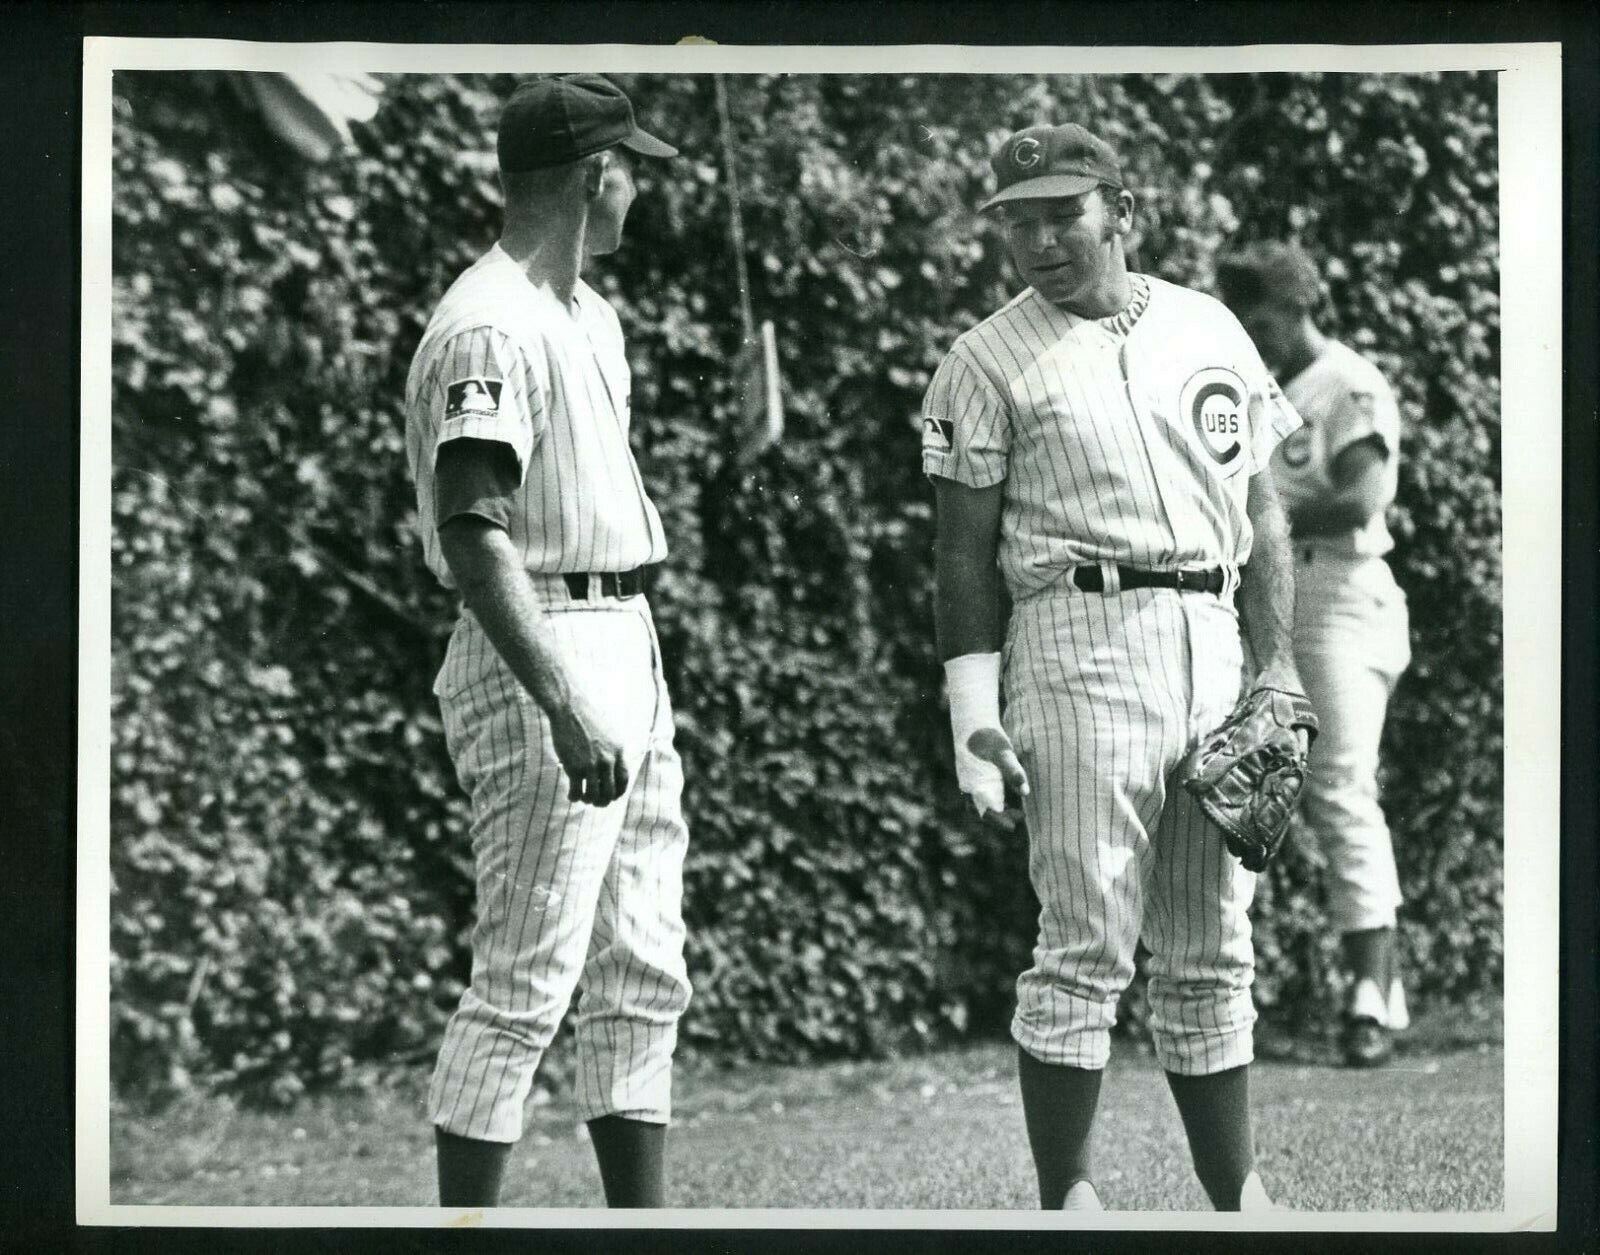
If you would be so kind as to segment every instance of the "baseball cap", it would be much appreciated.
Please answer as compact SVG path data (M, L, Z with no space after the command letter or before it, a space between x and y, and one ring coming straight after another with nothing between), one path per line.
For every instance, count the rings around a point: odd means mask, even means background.
M677 155L677 149L638 127L629 97L611 81L592 72L534 77L518 86L502 110L496 147L501 171L513 173L569 163L619 144L643 155L663 158Z
M1111 146L1078 124L1070 123L1058 126L1038 125L1020 131L1008 137L990 160L997 177L997 192L979 207L979 213L1013 200L1077 196L1102 184L1123 187L1119 160Z
M1307 252L1296 243L1268 240L1255 242L1234 249L1218 259L1215 266L1218 289L1227 303L1246 305L1271 297L1286 298L1290 303L1306 309L1314 307L1319 299L1320 285L1317 267Z

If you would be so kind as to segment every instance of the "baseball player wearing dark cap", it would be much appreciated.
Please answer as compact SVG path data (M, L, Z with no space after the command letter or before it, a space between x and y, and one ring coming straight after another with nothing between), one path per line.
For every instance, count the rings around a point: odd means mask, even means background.
M981 208L997 217L1026 290L957 340L931 380L923 408L922 466L936 487L937 628L947 676L959 779L982 815L1004 815L1009 801L1020 801L1030 837L1030 875L1042 907L1032 967L1019 978L1014 1021L1024 1110L1044 1208L1099 1208L1090 1155L1091 1132L1119 997L1133 975L1136 943L1148 946L1151 1034L1187 1131L1198 1177L1217 1209L1270 1206L1255 1167L1248 1090L1254 1017L1249 909L1255 883L1173 775L1186 752L1233 710L1242 680L1241 616L1264 684L1299 690L1289 638L1293 591L1285 525L1267 464L1278 441L1300 425L1237 320L1213 298L1129 270L1124 250L1136 209L1113 149L1081 126L1033 126L1008 137L992 158L998 190ZM1002 579L1014 605L1002 640L999 603Z
M661 1205L676 1026L691 993L683 959L681 770L655 630L641 589L642 569L665 558L666 542L629 447L630 378L617 314L580 276L586 258L616 250L635 190L624 151L667 158L677 150L638 128L627 95L597 74L539 77L520 86L503 109L496 146L506 201L501 239L453 283L431 318L407 377L407 446L427 567L464 602L435 685L451 757L470 802L477 903L471 980L447 1026L428 1097L436 1135L440 1203L451 1206L494 1206L537 1067L576 991L577 1091L611 1206Z
M1353 350L1320 332L1313 317L1321 292L1317 268L1305 251L1295 244L1264 240L1219 258L1216 269L1219 292L1256 341L1306 424L1279 447L1273 465L1291 521L1297 590L1294 641L1298 666L1321 719L1322 733L1312 747L1302 813L1326 863L1328 913L1340 933L1351 980L1341 1042L1347 1064L1370 1067L1385 1062L1392 1051L1392 1033L1407 1027L1409 1014L1392 942L1401 895L1390 833L1379 800L1376 778L1387 702L1410 659L1408 612L1384 556L1394 547L1384 517L1397 488L1400 417L1394 394L1377 368Z

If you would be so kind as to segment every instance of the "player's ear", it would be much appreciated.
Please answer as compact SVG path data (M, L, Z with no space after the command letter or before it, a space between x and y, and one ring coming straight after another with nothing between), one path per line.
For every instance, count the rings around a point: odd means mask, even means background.
M598 197L604 182L604 177L611 158L609 149L588 157L585 161L583 172L584 187L586 198L592 201Z
M1118 235L1126 236L1132 231L1135 218L1135 201L1132 193L1124 188L1119 190L1112 206L1115 229Z

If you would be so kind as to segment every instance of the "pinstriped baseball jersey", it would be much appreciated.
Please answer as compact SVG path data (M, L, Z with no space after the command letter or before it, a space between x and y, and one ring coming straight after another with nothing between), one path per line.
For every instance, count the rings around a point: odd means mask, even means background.
M1398 483L1400 418L1396 400L1386 380L1375 366L1342 343L1330 340L1316 359L1285 385L1285 393L1306 424L1283 442L1272 463L1286 507L1328 496L1333 490L1331 471L1338 454L1356 442L1377 435L1385 448L1383 508L1393 501ZM1308 543L1321 550L1357 556L1380 557L1394 548L1382 507L1361 528L1335 536L1317 536L1297 543Z
M1029 289L957 340L927 389L923 410L923 471L978 488L1006 482L999 554L1000 570L1016 596L1048 587L1075 564L1105 561L1158 569L1243 565L1249 556L1253 536L1245 510L1247 478L1267 464L1272 448L1300 424L1233 315L1212 298L1145 275L1130 275L1134 301L1121 313L1098 321L1080 318Z
M454 282L432 317L415 355L407 381L407 458L418 492L419 524L427 565L448 588L455 585L440 550L435 517L434 460L440 443L463 436L497 440L516 453L521 481L509 518L509 533L529 572L624 571L665 559L667 548L658 514L648 498L628 442L631 385L620 326L611 306L580 278L574 289L574 310L565 310L548 290L530 283L520 266L497 244Z

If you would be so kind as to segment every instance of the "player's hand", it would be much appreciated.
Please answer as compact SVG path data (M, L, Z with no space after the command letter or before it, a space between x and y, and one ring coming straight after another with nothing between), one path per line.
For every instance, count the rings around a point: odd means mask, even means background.
M992 791L981 787L974 790L971 796L981 818L992 825L1014 831L1019 820L1022 800L1030 791L1027 775L1008 737L1000 728L979 728L968 737L967 748L975 757L999 770L1001 789Z
M1305 688L1295 665L1291 660L1281 659L1269 663L1260 670L1255 681L1255 688L1270 688L1293 693L1304 694ZM1307 728L1297 727L1295 732L1300 753L1303 759L1309 752L1312 736Z
M629 776L621 741L607 730L593 707L579 694L573 693L566 705L549 714L554 751L569 779L568 801L604 806L623 796L628 788Z

